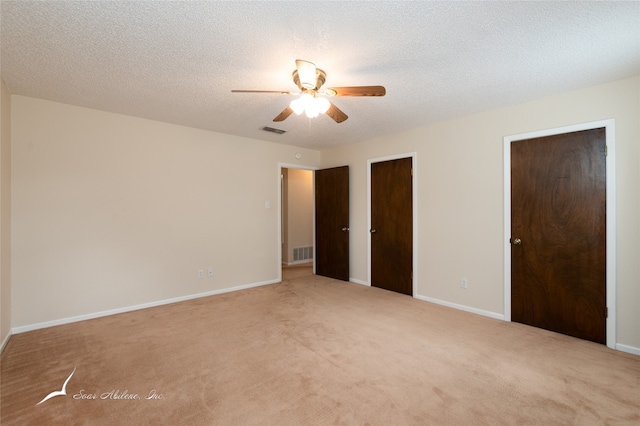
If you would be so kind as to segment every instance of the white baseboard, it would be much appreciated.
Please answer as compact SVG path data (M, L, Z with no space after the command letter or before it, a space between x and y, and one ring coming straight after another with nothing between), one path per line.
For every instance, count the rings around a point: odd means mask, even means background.
M12 334L17 334L44 328L72 323L112 315L149 308L174 303L236 291L277 283L282 281L277 279L217 290L191 295L142 304L105 311L45 322L24 326L16 327L11 330Z
M307 264L312 264L313 262L310 258L309 260L305 260L290 262L286 262L284 261L282 262L283 266L291 266Z
M45 322L12 328L0 345L0 354L2 353L12 335L49 327L77 322L117 314L174 303L236 291L277 283L281 281L276 279L212 291L153 302L105 311ZM441 300L420 295L416 295L415 298L424 301L472 313L500 320L504 320L504 315ZM624 352L640 356L640 348L617 343L614 349ZM367 282L351 278L350 282L361 285L370 286Z
M639 355L640 357L640 348L635 347L627 345L616 343L615 348L617 350L635 355Z
M503 320L505 319L503 314L500 314L471 307L441 300L420 295L413 296L417 299L456 309L480 315L496 319Z
M3 352L8 342L12 335L12 332L10 331L0 345L0 355Z
M464 311L473 313L492 318L500 320L505 320L504 315L488 311L486 311L466 306L440 300L420 295L416 295L415 298L420 300L429 302L445 306ZM617 350L635 355L640 355L640 348L635 347L621 344L617 343L614 348Z

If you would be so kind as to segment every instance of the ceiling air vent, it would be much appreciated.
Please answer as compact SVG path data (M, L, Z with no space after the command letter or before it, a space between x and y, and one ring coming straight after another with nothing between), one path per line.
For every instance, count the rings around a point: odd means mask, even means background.
M278 134L283 134L287 131L270 127L263 127L262 130L269 132L275 133Z

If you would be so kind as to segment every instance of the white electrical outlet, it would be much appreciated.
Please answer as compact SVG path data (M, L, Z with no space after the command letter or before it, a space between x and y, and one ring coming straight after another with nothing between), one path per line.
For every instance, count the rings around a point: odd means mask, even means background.
M208 267L207 274L208 277L213 277L213 267Z
M198 272L198 278L204 278L204 271L203 269L199 269Z
M468 288L468 280L466 278L462 278L460 284L461 288L466 289Z

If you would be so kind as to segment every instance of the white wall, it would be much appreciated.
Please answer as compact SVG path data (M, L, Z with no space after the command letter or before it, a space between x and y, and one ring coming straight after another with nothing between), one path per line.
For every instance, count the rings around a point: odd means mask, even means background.
M11 333L11 257L11 96L3 80L0 79L1 100L0 105L0 350L4 347Z
M277 181L280 163L298 164L294 153L302 152L305 163L300 166L317 167L320 152L259 141L14 95L12 99L12 139L13 327L24 328L81 316L234 287L275 281L279 276L278 252ZM214 267L214 277L199 279L196 270Z
M617 342L640 351L640 207L640 76L514 106L421 127L404 133L381 137L358 144L322 151L322 168L349 164L351 172L350 193L351 278L358 281L367 282L367 159L412 152L417 152L418 262L415 268L419 296L499 315L503 314L504 271L503 192L503 137L528 132L612 118L616 120L617 245ZM469 279L469 289L462 290L459 283L462 277Z

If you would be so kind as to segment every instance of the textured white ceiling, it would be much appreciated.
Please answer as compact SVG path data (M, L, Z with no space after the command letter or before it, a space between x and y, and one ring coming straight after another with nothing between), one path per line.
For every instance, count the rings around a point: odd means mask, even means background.
M275 142L319 149L358 141L488 109L515 104L566 91L640 74L640 2L491 2L369 1L331 2L109 1L1 1L1 75L12 93ZM350 117L339 125L325 115L312 120L294 114L282 123L271 122L292 100L292 96L269 94L232 94L231 89L298 90L290 78L297 58L309 60L327 72L326 86L385 85L386 97L334 97L332 101ZM265 125L288 131L281 136L261 131Z

